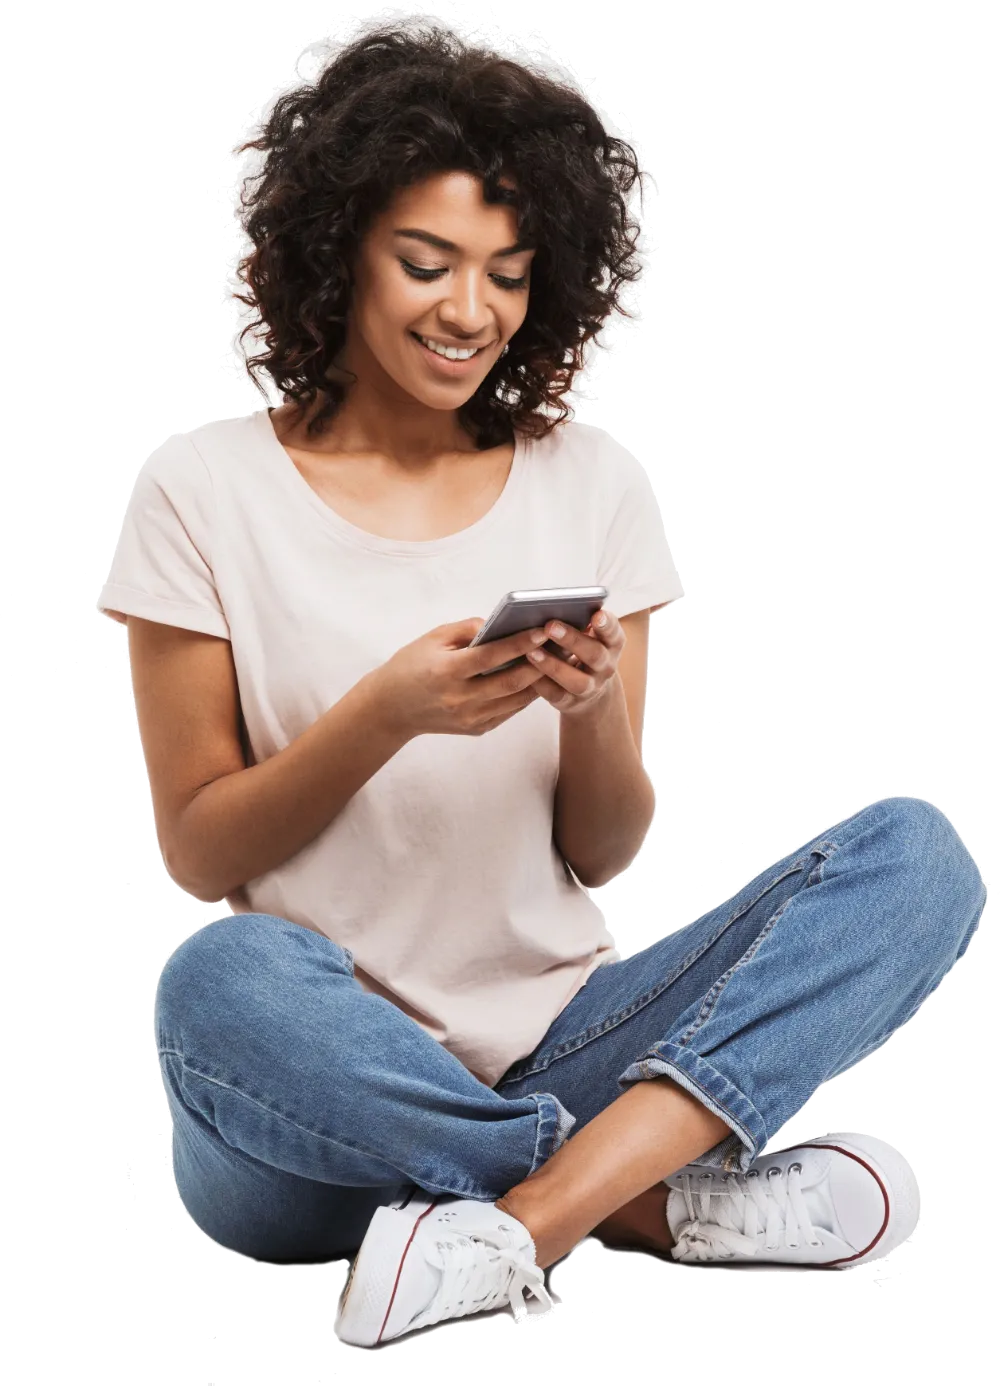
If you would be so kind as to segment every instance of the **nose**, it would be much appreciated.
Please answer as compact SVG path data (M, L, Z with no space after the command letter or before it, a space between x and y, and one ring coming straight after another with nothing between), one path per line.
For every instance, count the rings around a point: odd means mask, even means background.
M481 341L496 336L496 330L486 301L487 291L478 272L471 268L467 273L454 275L450 286L451 291L442 301L439 311L442 324L446 324L457 334Z

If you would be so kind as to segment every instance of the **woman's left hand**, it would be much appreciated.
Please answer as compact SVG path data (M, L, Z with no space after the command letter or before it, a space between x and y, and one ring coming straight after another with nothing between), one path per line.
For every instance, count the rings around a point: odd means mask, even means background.
M589 715L609 692L626 638L618 619L606 609L596 612L585 630L580 631L571 626L563 626L563 635L555 635L554 627L561 623L551 622L545 627L546 635L569 654L570 663L542 648L531 652L528 657L544 674L533 686L563 716L573 717ZM604 625L596 624L603 615Z

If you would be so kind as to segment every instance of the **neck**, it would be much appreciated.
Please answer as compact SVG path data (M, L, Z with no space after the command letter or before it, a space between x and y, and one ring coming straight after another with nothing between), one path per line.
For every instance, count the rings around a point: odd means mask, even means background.
M404 467L418 468L438 461L444 456L477 452L473 438L460 424L457 410L434 410L400 389L396 382L371 371L346 385L346 394L335 415L326 422L323 432L308 439L305 426L322 408L324 397L318 395L295 428L295 434L310 451L378 456Z

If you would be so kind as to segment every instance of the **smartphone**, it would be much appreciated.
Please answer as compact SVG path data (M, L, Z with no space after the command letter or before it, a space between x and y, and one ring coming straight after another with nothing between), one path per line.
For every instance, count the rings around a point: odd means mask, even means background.
M527 629L542 627L556 619L566 626L584 630L607 597L610 591L604 585L511 591L506 593L470 643L470 647L503 638ZM548 639L542 647L565 660L568 656L561 646ZM524 659L523 655L486 672L492 674L511 667Z

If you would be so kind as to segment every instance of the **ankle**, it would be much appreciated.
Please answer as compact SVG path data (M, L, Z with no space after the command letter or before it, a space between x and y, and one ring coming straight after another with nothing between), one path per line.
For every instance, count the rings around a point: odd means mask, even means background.
M499 1198L494 1201L494 1206L503 1212L519 1221L521 1220L505 1198Z
M663 1255L668 1255L675 1242L665 1221L662 1228L642 1228L626 1224L618 1224L611 1219L593 1229L591 1235L603 1245L610 1249L627 1249L653 1252Z
M527 1204L525 1200L519 1199L516 1194L509 1193L495 1200L495 1206L502 1212L512 1217L525 1226L531 1235L537 1246L538 1237L542 1235L542 1219Z
M644 1192L615 1212L593 1229L592 1236L608 1247L622 1247L655 1251L666 1255L675 1243L666 1220L666 1204L670 1189L661 1183Z
M543 1270L566 1254L576 1242L567 1243L565 1236L560 1236L558 1229L552 1228L549 1220L544 1215L540 1204L528 1205L528 1200L519 1197L515 1190L494 1201L497 1208L518 1221L527 1229L535 1248L535 1262Z
M538 1170L516 1185L495 1201L496 1206L531 1229L532 1225L541 1226L549 1217L554 1201L558 1201L559 1185L550 1181L547 1171Z

